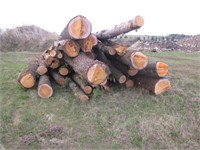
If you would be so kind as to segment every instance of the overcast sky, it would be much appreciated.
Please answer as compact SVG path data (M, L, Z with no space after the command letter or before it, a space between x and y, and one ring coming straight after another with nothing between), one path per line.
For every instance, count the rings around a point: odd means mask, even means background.
M133 18L137 15L141 15L144 19L145 22L143 27L137 32L131 32L131 34L152 35L165 35L173 33L182 34L189 34L191 35L200 34L200 0L0 0L0 28L12 28L17 26L26 25L35 25L52 32L60 33L67 23L71 18L77 15L82 15L89 19L92 24L93 29L91 30L94 32L105 29L109 29L115 25Z

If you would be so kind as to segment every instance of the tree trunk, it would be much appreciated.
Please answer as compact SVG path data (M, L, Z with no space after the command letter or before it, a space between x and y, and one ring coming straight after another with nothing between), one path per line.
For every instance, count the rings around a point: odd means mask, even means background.
M35 61L30 62L29 66L22 71L18 78L18 81L23 87L29 89L27 88L31 88L35 85L37 77L38 76L37 69L39 65L37 60L33 60Z
M71 57L75 57L79 54L80 48L79 44L73 40L66 40L64 45L61 47L65 54L67 54L67 56Z
M79 53L79 55L73 59L65 55L64 58L64 59L74 70L76 72L86 79L92 86L96 86L106 81L107 79L107 72L108 68L107 67L104 63L97 60L94 60L89 58L83 53Z
M95 35L94 34L90 34L87 38L80 40L78 40L78 42L83 52L91 52L93 47L93 46L97 45L97 39Z
M100 41L98 41L98 44L94 47L97 48L99 50L100 50L109 55L115 55L116 54L116 50L113 48L109 46L107 46Z
M53 90L48 76L46 75L41 75L39 80L37 92L40 97L43 98L48 98L52 96L53 94Z
M92 88L85 79L80 76L79 74L75 73L76 74L72 75L72 78L74 82L78 85L79 85L79 87L83 90L85 94L91 94L92 90Z
M59 59L62 59L63 57L62 51L61 50L57 50L57 55L55 56Z
M55 71L51 70L50 69L50 73L52 77L57 84L63 86L61 85L65 85L66 82L64 77L63 77Z
M139 71L138 73L139 75L143 75L151 77L165 77L167 75L168 71L168 65L166 63L162 62L161 62L157 61L159 62L152 62L147 65L144 69Z
M92 26L89 20L83 16L79 15L77 16L76 16L69 21L67 25L61 33L59 40L70 39L83 39L87 38L90 34L92 29Z
M61 63L59 59L55 58L54 58L52 62L49 66L50 68L55 69L59 67Z
M132 88L134 85L134 81L130 79L127 79L125 83L126 88Z
M134 83L138 86L148 90L149 91L156 95L158 95L164 92L170 88L171 86L170 81L168 79L164 78L155 78L143 76L137 76L132 79L134 79Z
M60 75L64 76L68 75L69 71L67 67L64 65L63 65L59 67L58 72Z
M120 23L122 24L117 25L114 27L108 30L103 30L99 32L96 33L97 38L100 39L108 39L118 36L118 35L127 33L133 30L139 29L142 25L143 27L144 22L143 18L140 16L136 16L135 18L126 22Z
M100 51L96 50L95 52L97 55L98 60L102 61L102 62L106 63L106 66L107 64L112 74L115 78L120 84L124 83L126 80L126 76L125 75L121 73L121 71L116 68L116 67L111 64L111 63L106 57L102 51Z
M50 66L52 62L54 59L54 58L47 53L46 52L43 56L44 60L45 60L45 64L48 66Z
M48 70L44 59L42 58L44 57L39 57L38 60L39 65L37 69L37 73L40 75L45 75L43 74L47 73Z
M84 93L72 80L69 84L70 89L73 91L74 95L80 99L81 101L86 102L89 100L89 97L86 95Z

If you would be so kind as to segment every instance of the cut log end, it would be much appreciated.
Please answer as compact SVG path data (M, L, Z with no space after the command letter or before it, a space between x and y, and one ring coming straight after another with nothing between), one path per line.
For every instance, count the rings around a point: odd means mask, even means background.
M77 43L76 43L72 40L68 40L70 41L65 41L67 42L63 45L62 50L70 57L75 57L79 54L80 48Z
M90 86L85 86L83 90L85 92L83 93L90 94L91 94L92 90L92 87Z
M64 76L68 75L69 71L67 68L61 67L63 68L59 68L59 73L60 75Z
M165 77L167 75L168 71L168 65L167 64L162 62L158 62L156 65L157 70L159 78L160 77Z
M139 71L133 68L132 68L128 70L128 75L131 76L135 76L138 72Z
M82 50L85 52L91 52L92 51L92 47L96 45L97 45L97 41L98 41L96 36L94 34L90 34L90 36L89 36L81 42L83 43L82 46Z
M119 56L121 56L125 54L127 49L127 47L126 46L118 45L116 46L114 46L114 48Z
M139 27L143 26L144 25L144 21L142 17L140 16L136 16L135 19L135 24Z
M89 20L82 16L78 16L76 17L69 22L68 27L69 34L73 37L71 38L78 39L83 39L89 36L91 32L91 22L90 24Z
M156 83L155 89L154 93L157 95L158 95L164 92L170 88L171 86L170 81L167 79L161 79L160 81Z
M37 69L37 73L40 75L44 75L48 70L46 66L39 66Z
M132 67L134 67L136 69L141 70L145 68L147 66L148 62L148 57L140 52L134 52L136 53L132 53L131 56Z
M104 82L107 78L106 67L104 65L98 64L94 64L88 71L87 76L88 80L91 84L95 86L100 84Z
M32 88L35 84L35 79L31 73L29 73L25 75L20 79L20 84L25 88Z
M52 87L47 84L43 84L39 86L38 89L38 95L42 98L48 98L52 96L53 95L53 91Z
M126 81L126 77L127 76L123 75L119 78L119 81L117 81L121 84L125 83Z
M133 80L128 79L125 83L125 85L127 88L131 88L135 85L134 84Z

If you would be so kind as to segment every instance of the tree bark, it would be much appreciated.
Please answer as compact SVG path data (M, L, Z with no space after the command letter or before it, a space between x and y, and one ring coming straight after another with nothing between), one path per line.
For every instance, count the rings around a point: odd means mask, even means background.
M63 77L58 73L56 71L50 70L50 73L52 77L57 84L63 86L61 85L65 85L66 82L64 77Z
M47 73L48 70L44 59L42 58L44 57L39 57L38 60L39 65L37 69L37 73L40 75L45 75L43 74Z
M78 85L79 85L79 87L83 90L85 94L91 94L92 90L92 88L85 79L80 76L80 75L76 73L72 75L72 78L74 82Z
M108 68L107 67L104 63L97 60L95 60L88 58L85 54L81 52L77 57L73 58L73 59L65 55L64 58L64 59L73 69L76 72L86 79L92 86L96 86L106 81L107 79L107 72Z
M120 23L122 24L117 25L114 27L108 30L103 30L99 32L96 33L97 38L100 39L108 39L118 36L118 35L127 33L133 30L139 29L142 25L143 27L144 22L143 18L140 16L136 16L135 18L126 22Z
M135 76L137 77L133 77L134 83L138 86L148 90L150 92L156 95L158 95L164 92L170 88L171 86L170 81L168 79L164 78L155 78L143 76Z
M79 15L77 16L76 16L69 21L67 25L61 33L60 36L59 40L70 39L83 39L87 38L90 34L92 29L92 26L89 20L83 16Z
M69 84L70 89L73 91L74 95L80 99L81 101L86 102L89 100L89 97L86 95L84 93L72 80Z
M90 34L87 38L80 40L78 40L78 42L83 52L92 52L92 48L96 45L97 45L97 38L94 34Z
M62 47L63 52L69 56L70 57L75 57L79 54L80 48L79 44L73 40L66 40L64 45Z
M105 53L109 55L115 55L116 54L116 50L113 48L109 46L107 46L100 41L98 41L98 44L94 47L97 49L104 52Z
M35 85L36 81L38 75L39 76L37 72L37 69L39 65L37 60L33 60L35 61L30 62L29 66L23 70L20 74L18 78L18 81L23 87L29 89L27 88L31 88Z
M167 75L168 71L168 65L166 63L157 61L158 62L154 62L148 63L148 64L144 69L139 71L138 73L139 75L143 75L151 77L165 77Z
M37 92L40 97L43 98L48 98L52 96L53 95L53 91L49 78L49 76L45 75L41 75L39 80Z

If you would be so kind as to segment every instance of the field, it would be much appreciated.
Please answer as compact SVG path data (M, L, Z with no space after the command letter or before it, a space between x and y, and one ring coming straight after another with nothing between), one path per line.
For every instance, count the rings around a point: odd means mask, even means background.
M146 53L151 59L164 61L168 64L170 68L168 76L171 82L172 88L161 95L155 96L140 88L127 89L122 86L111 86L111 93L105 93L95 89L88 103L83 103L73 95L71 91L67 87L54 86L54 96L45 100L38 97L35 89L28 90L26 91L17 84L17 76L27 65L27 63L38 55L37 53L13 52L0 53L0 112L1 116L0 123L0 139L1 137L0 149L94 149L190 149L195 150L200 149L200 53L172 52Z

